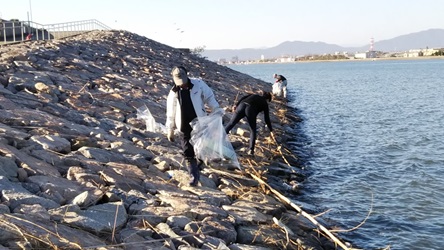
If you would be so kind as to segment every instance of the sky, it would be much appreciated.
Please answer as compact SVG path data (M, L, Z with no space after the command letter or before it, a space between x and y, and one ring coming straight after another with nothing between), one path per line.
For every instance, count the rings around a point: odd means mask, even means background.
M128 0L124 1L120 0L0 0L0 18L8 20L12 19L29 20L41 24L50 24L95 19L113 29L130 31L167 45L180 48L231 49L258 48L268 48L276 46L286 41L317 41L344 46L364 46L369 44L372 37L375 42L434 28L444 29L444 0L375 0L371 1L355 0Z

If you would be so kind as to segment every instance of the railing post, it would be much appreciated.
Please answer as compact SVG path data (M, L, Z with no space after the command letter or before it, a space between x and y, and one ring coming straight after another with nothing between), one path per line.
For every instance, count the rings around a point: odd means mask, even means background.
M79 21L55 24L47 25L42 25L28 20L27 22L16 21L0 22L0 38L2 33L4 35L2 40L6 43L11 42L16 42L20 40L25 41L27 37L28 33L33 34L35 40L51 40L51 34L53 35L53 39L58 39L69 36L77 35L86 32L96 30L109 30L110 28L94 19L84 20Z
M14 43L16 41L15 36L15 22L12 22L12 27L13 39Z
M6 27L4 22L2 22L3 30L3 39L6 44Z
M25 37L24 38L24 34L26 30L24 24L23 26L23 22L20 22L21 37L22 42L23 41Z

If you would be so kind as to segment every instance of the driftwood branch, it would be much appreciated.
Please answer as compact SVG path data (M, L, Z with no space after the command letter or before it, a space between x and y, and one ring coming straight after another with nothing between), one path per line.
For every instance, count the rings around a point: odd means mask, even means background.
M281 149L281 146L279 146L276 140L273 132L270 132L272 138L275 144L276 145L279 152L281 156L285 162L288 166L291 166L287 159L285 157Z
M357 229L363 225L369 217L373 210L373 202L374 196L372 192L372 199L369 211L366 217L361 223L354 227L350 229L344 230L330 230L333 232L349 232Z
M50 230L44 227L26 219L21 218L13 215L14 214L5 214L3 215L26 223L46 232L50 236L54 237L60 240L60 241L68 244L70 249L82 249L82 248L79 244L72 242L71 242L67 239L60 236L57 232L53 232ZM49 245L53 244L49 238L51 237L41 237L35 236L27 232L23 232L20 228L15 225L14 224L14 228L18 229L19 233L23 236L26 242L29 243L29 241L26 236L34 240L41 242L45 244ZM5 223L8 227L11 223L3 221L1 222Z
M278 218L273 217L273 221L276 225L280 227L285 231L286 235L287 242L286 245L287 247L290 242L289 234L293 236L294 234L291 229L287 227L287 226L277 219Z
M304 211L298 206L295 204L289 199L271 187L265 182L254 174L250 174L253 178L263 185L265 186L280 199L284 201L292 207L311 222L323 232L330 237L330 239L334 241L335 244L339 245L342 249L346 250L350 249L340 240L335 236L327 229L322 225L312 216Z

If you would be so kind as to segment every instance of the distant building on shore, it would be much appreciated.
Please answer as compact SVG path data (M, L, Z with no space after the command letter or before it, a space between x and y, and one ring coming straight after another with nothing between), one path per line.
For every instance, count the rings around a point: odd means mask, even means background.
M356 53L355 52L354 58L357 59L361 59L376 58L378 53L376 52L378 51L366 51L368 52Z
M376 58L380 53L374 50L374 39L373 36L370 40L370 47L368 51L361 53L355 53L354 58L357 59L361 59Z

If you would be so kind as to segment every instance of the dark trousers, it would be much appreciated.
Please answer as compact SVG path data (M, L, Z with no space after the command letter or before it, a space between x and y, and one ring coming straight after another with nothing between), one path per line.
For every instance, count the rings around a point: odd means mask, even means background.
M242 118L246 117L249 125L250 131L249 149L253 151L254 151L255 143L257 135L257 131L256 118L258 114L257 110L252 106L248 104L244 103L240 103L237 107L235 113L232 117L228 124L225 126L225 130L227 134L231 131L231 130Z
M188 161L195 158L195 154L193 146L190 142L191 136L192 127L188 124L190 123L187 123L183 125L181 129L183 133L181 144L181 145L185 159Z
M189 123L185 125L181 129L183 133L181 144L183 150L183 154L187 163L188 172L193 176L191 183L194 183L191 185L197 185L197 183L200 177L200 173L199 166L195 157L195 154L193 146L190 142L192 129Z

